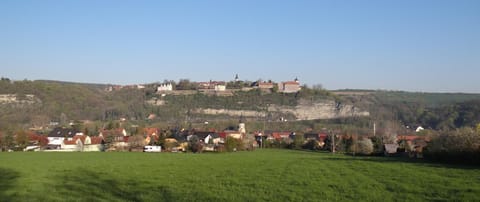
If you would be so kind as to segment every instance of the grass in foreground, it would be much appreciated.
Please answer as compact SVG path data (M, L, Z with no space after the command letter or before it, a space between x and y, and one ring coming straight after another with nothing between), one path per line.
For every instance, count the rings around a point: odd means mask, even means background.
M340 155L283 150L258 150L254 152L243 152L219 154L125 153L0 153L0 201L421 201L442 200L469 201L480 200L480 167L462 167L437 164L401 162L396 159L390 159L379 157L352 157Z

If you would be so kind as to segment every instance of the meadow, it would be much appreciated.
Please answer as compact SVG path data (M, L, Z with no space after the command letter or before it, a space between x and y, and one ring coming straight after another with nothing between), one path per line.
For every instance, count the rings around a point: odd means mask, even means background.
M48 153L44 152L14 153L0 153L0 201L189 201L433 201L473 201L480 200L480 168L407 161L397 158L373 157L355 157L338 154L305 152L301 151L265 149L251 152L188 154L180 153L129 153L125 152L97 153Z

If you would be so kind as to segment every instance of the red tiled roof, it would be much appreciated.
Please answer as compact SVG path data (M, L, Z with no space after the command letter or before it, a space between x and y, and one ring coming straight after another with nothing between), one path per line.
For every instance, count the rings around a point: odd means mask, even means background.
M145 128L144 131L147 136L150 136L154 134L159 135L158 129L156 128Z
M294 81L287 81L282 83L285 85L300 85L298 82Z
M238 134L241 132L235 131L231 131L225 130L227 131L219 132L217 133L219 137L224 138L225 138L229 135L232 134Z
M326 134L322 133L317 136L319 136L319 140L324 141L325 141L325 139L329 136Z
M284 131L282 132L272 132L272 135L277 135L281 137L290 137L288 136L292 133L290 132Z
M118 128L120 129L104 130L99 131L101 132L103 136L123 136L123 131L124 129L122 128Z
M430 138L425 136L409 135L398 135L397 138L397 140L401 140L412 141L418 139L424 140L429 142Z
M273 88L274 86L274 84L272 83L258 83L258 87L261 88Z
M67 145L75 145L76 144L76 140L64 140L64 144Z
M103 138L101 137L90 137L91 141L91 144L101 144L103 140Z
M277 133L273 133L272 136L274 139L282 139L281 135Z
M71 139L73 140L64 140L64 144L69 145L75 145L78 139L80 139L80 140L84 145L86 137L85 135L76 135Z
M65 139L64 142L65 145L75 145L77 141L78 140L79 140L83 143L81 144L85 144L85 139L86 141L87 136L83 135L77 135L73 137L72 140ZM102 137L90 137L91 143L92 144L101 144L103 139Z

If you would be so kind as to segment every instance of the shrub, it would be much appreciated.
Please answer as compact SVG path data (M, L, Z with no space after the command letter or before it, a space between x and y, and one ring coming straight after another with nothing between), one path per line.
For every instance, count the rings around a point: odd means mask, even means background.
M165 142L164 145L165 150L167 151L171 151L174 147L178 147L180 145L176 142Z
M376 136L371 138L373 144L374 152L375 153L379 154L384 152L384 147L383 142L381 137Z
M231 138L233 137L227 137L225 141L225 150L229 152L236 151L244 150L244 148L243 143L241 139Z
M304 135L295 135L293 142L290 144L294 144L292 145L293 147L293 149L301 149L303 146L305 142L305 140L303 136Z
M471 128L462 128L452 131L448 131L441 134L433 137L425 150L425 157L434 160L457 163L480 164L480 133L476 131Z
M203 144L199 139L197 136L193 136L189 139L188 144L188 150L193 152L194 153L201 152L203 149Z
M303 149L314 150L318 150L322 149L317 140L311 139L312 140L308 140L302 147Z
M366 138L356 141L352 146L351 144L350 151L357 153L365 155L369 155L373 153L374 149L374 148L373 144L371 140L367 138Z

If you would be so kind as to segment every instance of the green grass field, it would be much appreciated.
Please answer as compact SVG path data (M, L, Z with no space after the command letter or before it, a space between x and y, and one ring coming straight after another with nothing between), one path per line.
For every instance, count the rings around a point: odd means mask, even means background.
M241 152L216 154L146 153L0 153L0 201L189 201L429 201L433 200L458 201L480 201L480 167L465 167L413 162L403 162L396 158L373 157L353 157L337 154L317 153L283 150L258 150L253 152Z

